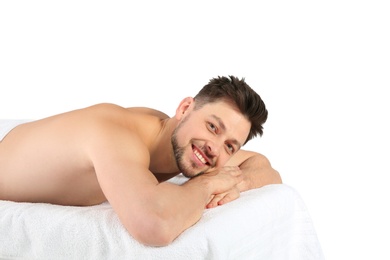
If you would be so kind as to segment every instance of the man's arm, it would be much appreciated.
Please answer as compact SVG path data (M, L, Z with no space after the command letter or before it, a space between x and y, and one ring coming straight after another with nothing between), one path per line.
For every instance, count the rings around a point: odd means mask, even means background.
M227 203L239 197L239 193L248 190L258 188L270 184L281 184L282 180L280 174L274 169L272 167L269 160L263 155L252 151L241 150L230 159L227 165L238 165L242 171L243 176L243 180L235 187L229 191L219 194L215 195L206 207L210 208Z
M137 136L129 137L129 132L122 136L118 129L113 137L101 136L93 139L100 141L89 152L101 187L105 195L125 227L134 238L144 244L155 246L161 246L169 244L183 231L197 222L203 213L205 207L213 195L222 193L237 185L242 179L241 170L237 167L229 167L221 171L202 175L192 179L182 185L177 185L166 182L159 183L153 174L148 170L150 153Z
M261 187L270 184L278 184L283 183L279 172L274 169L271 165L270 161L263 155L255 152L249 151L241 150L239 155L235 158L232 158L233 164L235 160L243 172L244 176L244 180L238 185L241 192L247 190Z

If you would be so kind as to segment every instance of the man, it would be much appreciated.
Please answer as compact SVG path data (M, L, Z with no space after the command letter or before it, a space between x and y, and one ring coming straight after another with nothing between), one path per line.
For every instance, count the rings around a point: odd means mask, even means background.
M188 97L182 100L172 118L154 109L140 107L126 108L111 104L101 104L18 125L7 134L0 143L0 199L21 202L43 202L64 205L88 206L108 201L129 233L141 243L154 246L168 245L181 233L199 220L205 207L209 208L224 204L239 197L240 192L274 183L281 183L281 178L263 155L254 152L241 150L242 146L252 138L263 133L263 125L267 118L268 113L260 96L248 86L244 79L230 76L211 79L194 98ZM164 181L180 173L190 178L185 184L177 185Z

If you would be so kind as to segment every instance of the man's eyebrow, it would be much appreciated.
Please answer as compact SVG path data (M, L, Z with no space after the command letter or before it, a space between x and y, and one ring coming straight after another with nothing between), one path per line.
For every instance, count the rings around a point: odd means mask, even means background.
M226 127L221 118L213 114L213 115L210 116L215 119L218 123L219 127L224 131L226 130ZM235 145L239 147L238 148L239 150L242 146L242 145L238 140L234 139L233 139L228 140L235 144Z
M221 118L213 114L213 115L210 116L213 117L218 123L221 129L224 131L226 130L226 127Z

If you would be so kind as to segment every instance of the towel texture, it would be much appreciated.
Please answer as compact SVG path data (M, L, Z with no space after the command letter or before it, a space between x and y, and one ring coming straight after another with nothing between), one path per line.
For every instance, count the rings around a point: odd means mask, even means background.
M7 201L0 201L0 259L7 259L166 259L219 259L223 260L230 259L263 259L270 260L274 259L307 260L324 259L318 239L309 214L299 194L292 188L284 184L278 184L244 192L240 198L223 206L206 210L199 222L185 231L170 245L163 247L150 247L142 245L132 238L122 225L109 203L88 207L78 207L60 206L47 204L19 203Z

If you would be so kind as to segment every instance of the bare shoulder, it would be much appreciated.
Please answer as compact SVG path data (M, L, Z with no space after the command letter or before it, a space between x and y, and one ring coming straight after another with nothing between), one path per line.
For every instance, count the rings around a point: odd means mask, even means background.
M130 107L126 109L132 112L147 115L154 116L159 118L162 119L168 118L169 116L163 112L152 108L144 107Z
M41 120L41 121L54 122L66 124L71 128L80 126L89 131L93 131L93 129L106 129L122 127L128 130L136 130L137 125L142 125L143 131L148 126L159 123L161 119L168 117L167 115L157 110L149 108L142 108L138 107L128 108L112 103L100 103L91 106L71 111Z
M165 115L154 109L142 108L127 108L113 104L107 103L102 103L86 108L80 119L87 120L86 118L92 118L90 124L85 127L88 129L88 139L90 139L88 154L92 156L96 169L100 167L105 168L102 164L115 162L117 165L130 163L133 165L138 165L147 168L150 162L150 147L154 142L160 130L161 124L161 118Z
M114 140L118 140L119 143L124 143L129 140L134 143L142 144L147 146L155 137L159 131L159 127L161 126L161 120L167 117L164 113L154 109L137 107L127 108L115 104L107 103L102 103L82 109L79 113L80 113L78 121L84 121L81 123L90 124L85 126L91 133L99 134L99 138L94 138L97 140L108 140L111 142L115 143Z

